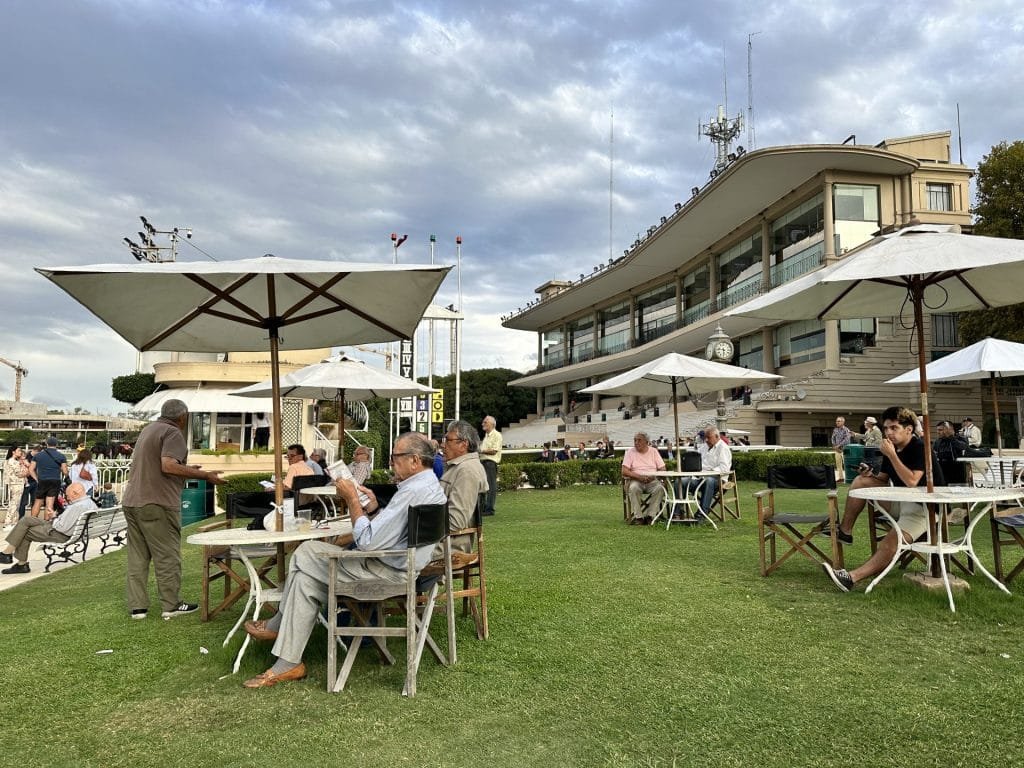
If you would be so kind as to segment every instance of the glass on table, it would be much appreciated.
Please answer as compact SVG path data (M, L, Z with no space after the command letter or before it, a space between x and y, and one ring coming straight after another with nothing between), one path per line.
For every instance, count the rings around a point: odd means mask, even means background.
M296 530L300 532L305 532L310 530L312 526L311 514L311 510L307 508L296 510L295 516Z

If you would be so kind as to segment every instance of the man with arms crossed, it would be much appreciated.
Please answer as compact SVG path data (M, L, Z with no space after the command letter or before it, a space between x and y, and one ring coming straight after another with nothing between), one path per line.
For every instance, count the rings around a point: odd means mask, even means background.
M460 420L450 423L443 442L443 447L446 469L439 482L448 500L449 510L449 530L458 530L470 527L473 523L473 515L480 494L487 492L489 485L484 469L478 455L478 437L476 431L468 422ZM466 552L471 543L469 535L452 541L452 550ZM441 557L440 551L435 551L435 557Z
M649 504L652 509L660 509L665 496L665 488L651 472L665 470L665 464L658 451L650 446L649 435L645 432L637 432L633 440L634 446L626 451L622 462L621 475L627 482L626 490L631 516L629 525L646 525L654 521L652 517L643 515L642 497L645 493L650 495Z
M339 551L341 547L321 541L305 541L293 553L278 613L268 620L247 621L244 626L247 633L255 639L275 641L272 652L277 659L271 668L244 683L246 688L260 688L305 678L306 670L302 657L322 605L327 602L329 563L320 553ZM413 505L446 503L446 498L432 470L434 453L429 440L419 433L405 433L396 440L391 458L392 468L398 480L398 490L387 506L370 521L360 505L356 486L348 480L337 480L336 486L351 516L352 542L357 549L365 551L403 548L407 546L408 508ZM384 559L375 558L339 560L337 564L338 581L351 583L366 579L393 581L400 584L407 578L404 569L405 557ZM416 551L416 569L421 570L429 561L433 548L425 545Z
M851 485L851 490L860 487L877 487L889 484L900 487L914 487L925 484L925 449L923 441L915 434L916 414L908 408L894 406L885 410L882 415L884 438L880 448L883 457L880 471L873 471L868 465L862 464L859 475ZM822 566L832 581L842 592L849 592L857 582L880 573L891 560L897 549L896 530L892 529L880 543L874 555L861 566L850 571L834 568L826 562ZM927 530L928 518L924 505L916 503L899 503L897 507L899 525L906 542L913 542ZM852 527L865 504L864 500L848 498L839 532L839 539L847 543L852 543Z
M487 415L483 420L482 425L484 436L479 448L479 456L485 470L489 486L484 507L483 515L494 515L494 511L498 481L498 466L501 462L502 452L502 434L496 430L496 421L493 416Z
M184 433L188 418L188 408L182 400L170 399L163 404L160 418L143 428L133 452L128 484L122 500L127 526L127 598L131 619L146 619L149 604L148 581L151 560L162 607L162 618L166 619L198 610L197 604L183 602L180 598L181 566L180 517L180 495L186 479L201 479L216 485L223 483L220 473L185 464L188 452Z

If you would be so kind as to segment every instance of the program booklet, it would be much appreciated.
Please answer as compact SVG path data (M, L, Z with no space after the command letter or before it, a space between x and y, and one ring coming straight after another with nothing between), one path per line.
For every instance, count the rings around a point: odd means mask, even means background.
M345 480L355 483L354 478L352 474L344 460L339 460L329 465L327 469L328 475L334 480ZM365 493L359 492L358 497L360 505L365 509L370 502L370 498Z

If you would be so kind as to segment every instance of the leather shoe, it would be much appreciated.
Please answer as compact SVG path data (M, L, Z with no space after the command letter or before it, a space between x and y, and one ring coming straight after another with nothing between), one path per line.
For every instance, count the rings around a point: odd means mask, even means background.
M274 674L271 668L259 675L244 682L243 686L247 688L255 688L270 687L278 683L292 681L301 680L306 677L306 668L304 664L300 662L297 666L280 674Z
M266 620L249 620L244 623L244 628L248 635L257 640L266 641L274 641L278 636L278 632L268 629Z

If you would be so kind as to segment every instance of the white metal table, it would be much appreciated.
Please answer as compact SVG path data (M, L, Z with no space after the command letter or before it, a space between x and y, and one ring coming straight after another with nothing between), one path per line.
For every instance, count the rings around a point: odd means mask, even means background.
M666 489L667 498L666 502L667 530L673 522L696 524L702 522L701 518L706 519L717 531L717 526L713 519L699 507L700 495L706 477L718 477L720 484L725 482L720 472L708 470L696 471L660 470L649 473L654 477L662 479ZM690 478L702 478L702 482L692 489L686 484L674 482ZM690 515L676 516L677 507L688 511ZM661 513L661 509L652 521L652 525L656 522Z
M884 486L880 487L851 489L848 495L871 502L879 512L885 516L896 532L897 549L890 563L867 587L868 592L894 567L905 550L930 555L933 576L940 576L946 589L950 610L956 612L945 556L964 553L995 586L1009 595L1009 590L981 564L974 551L972 540L974 529L987 512L994 512L997 503L1016 501L1024 497L1024 488L991 488L964 486L937 487L930 493L923 487L905 487ZM929 527L925 541L906 543L897 521L879 502L925 503L929 518ZM962 539L944 541L942 520L952 506L973 507L974 515ZM940 512L936 516L936 506Z
M348 518L315 525L306 530L287 530L283 531L251 530L244 528L228 528L192 534L187 539L187 543L203 546L231 546L232 555L237 556L245 568L249 578L249 596L240 616L223 641L225 647L248 616L250 606L254 606L251 616L253 620L257 619L262 606L269 602L278 602L283 594L283 583L270 589L263 586L250 557L266 556L268 547L282 545L287 543L335 537L351 533L352 526ZM237 673L250 640L247 632L233 665L232 674Z
M1024 470L1024 457L1006 457L993 456L989 457L958 457L958 462L967 464L971 474L972 481L975 486L1000 487L1013 487L1021 484L1021 474Z
M301 496L312 496L316 498L323 507L325 517L329 518L338 516L337 507L335 499L337 498L337 489L333 483L319 486L306 487L297 492Z

